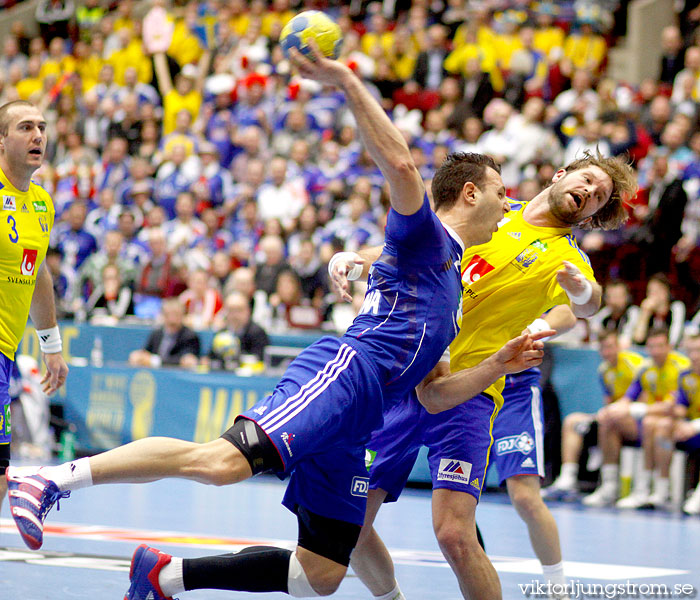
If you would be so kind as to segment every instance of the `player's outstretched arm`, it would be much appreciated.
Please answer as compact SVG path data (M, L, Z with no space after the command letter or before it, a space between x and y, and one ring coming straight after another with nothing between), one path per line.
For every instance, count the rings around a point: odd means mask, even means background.
M361 138L367 150L389 183L391 188L390 201L393 209L404 215L410 215L418 211L423 204L424 192L423 182L412 158L408 145L400 132L393 124L385 112L350 68L341 63L324 57L312 40L310 44L313 60L307 58L293 48L290 51L290 58L303 77L339 87L344 91L350 109L355 117Z
M555 330L544 330L535 334L524 334L507 342L500 350L474 367L450 374L437 376L435 368L417 388L419 400L429 413L435 414L453 408L482 392L500 378L508 374L515 373L537 366L543 361L543 339L556 334ZM439 366L447 363L439 363Z

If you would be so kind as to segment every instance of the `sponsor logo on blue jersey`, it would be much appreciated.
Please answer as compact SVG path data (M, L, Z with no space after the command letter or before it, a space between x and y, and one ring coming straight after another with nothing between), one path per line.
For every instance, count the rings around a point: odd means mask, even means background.
M355 476L352 481L351 490L351 495L358 497L367 497L369 488L369 478L364 477Z
M520 452L523 454L527 454L531 452L534 447L535 443L531 435L527 432L520 433L522 434L501 438L496 441L496 454L501 455L516 452Z
M472 464L468 462L454 459L440 459L440 461L437 479L463 483L467 486L469 483L469 478L472 468Z
M288 452L291 458L293 454L291 447L291 443L294 439L296 435L284 432L280 436Z

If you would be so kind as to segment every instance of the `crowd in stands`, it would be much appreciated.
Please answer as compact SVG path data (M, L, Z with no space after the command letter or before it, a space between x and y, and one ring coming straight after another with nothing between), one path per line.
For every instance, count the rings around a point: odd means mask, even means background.
M638 171L640 192L628 200L630 219L620 231L577 232L578 243L588 254L606 293L602 312L570 333L569 340L602 346L612 330L620 347L643 346L663 327L668 331L669 348L681 349L684 332L695 335L700 327L700 40L698 3L683 1L677 25L665 27L658 42L663 51L657 76L633 85L607 75L608 50L624 32L626 3L613 0L529 1L525 0L354 2L263 0L121 2L41 0L35 13L41 35L29 36L18 20L0 50L0 104L21 98L38 104L48 119L48 159L35 178L53 195L57 215L46 263L52 273L60 317L113 325L127 318L160 321L146 347L130 356L132 364L239 368L244 356L261 361L268 333L304 329L345 330L362 301L363 289L356 284L353 305L339 304L329 288L326 265L334 252L381 244L388 203L385 181L359 142L353 120L339 92L296 77L277 43L282 28L297 11L307 8L325 9L340 25L344 37L340 56L364 81L408 140L415 161L426 181L450 151L485 152L498 160L510 196L527 202L548 184L557 168L587 150L628 157ZM165 11L172 37L166 49L154 42L152 6ZM218 330L211 349L199 347L196 331Z
M694 34L699 12L689 3L679 25L665 28L660 42L664 50L658 77L634 86L606 76L607 48L613 44L626 3L578 0L574 2L467 1L392 3L291 3L287 0L154 3L167 13L173 36L166 50L155 47L149 27L150 4L127 1L108 6L96 0L76 6L69 0L44 0L36 9L41 35L29 38L18 21L4 41L0 58L0 103L19 98L36 102L49 121L48 159L36 178L53 196L57 213L50 260L61 316L115 323L124 318L156 318L163 298L180 297L192 328L222 327L224 298L234 291L238 269L250 269L255 288L247 290L255 321L272 331L298 327L342 330L351 314L330 295L325 266L334 251L381 243L387 205L384 180L361 146L341 93L295 77L277 42L282 26L299 10L312 6L327 9L344 31L341 57L365 80L409 141L416 163L427 180L449 151L478 151L496 157L511 196L526 201L547 184L556 168L586 150L628 156L638 169L641 191L630 203L630 220L622 231L578 233L580 245L589 254L600 280L624 279L648 324L666 319L677 345L685 316L697 313L700 215L700 134L698 127L700 52ZM665 303L643 298L648 280L658 273L669 280L674 301ZM636 344L645 341L641 323L633 334Z

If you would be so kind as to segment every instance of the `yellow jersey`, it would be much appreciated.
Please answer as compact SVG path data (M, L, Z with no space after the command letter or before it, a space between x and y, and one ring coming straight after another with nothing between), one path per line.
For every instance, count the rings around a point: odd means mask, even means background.
M647 367L647 359L643 356L635 352L628 351L618 352L617 361L615 364L605 361L598 367L598 372L605 394L611 402L616 400L622 397L633 382L637 377L642 368Z
M511 202L511 211L506 215L490 242L466 249L462 261L463 301L463 317L460 331L450 347L451 370L455 372L475 365L498 350L509 340L519 335L535 319L554 306L569 303L568 297L556 280L555 274L563 268L563 260L569 261L578 267L586 278L594 283L595 279L588 257L579 248L569 228L538 227L527 223L522 216L526 203ZM501 404L502 379L485 391Z
M55 215L53 203L48 193L38 185L32 182L27 193L15 189L0 168L0 196L2 212L0 216L0 352L9 358L13 359L26 326L38 271L45 257L49 242L49 238Z
M677 402L688 407L687 418L691 420L700 418L700 375L690 371L686 371L680 375L678 385Z
M629 398L636 401L644 391L645 399L648 404L665 401L672 401L674 393L678 390L679 375L690 367L690 360L679 352L671 351L661 368L652 363L642 370L638 377L632 384L625 394Z
M164 114L163 117L163 135L167 135L171 133L175 130L176 118L177 113L181 110L188 110L192 116L192 121L196 121L202 102L202 95L194 89L183 96L174 88L164 96L163 101Z

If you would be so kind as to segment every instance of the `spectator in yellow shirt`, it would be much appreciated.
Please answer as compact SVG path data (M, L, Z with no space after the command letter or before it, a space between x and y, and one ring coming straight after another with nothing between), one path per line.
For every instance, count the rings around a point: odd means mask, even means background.
M593 27L594 23L589 20L578 21L580 26L579 30L570 34L566 39L564 45L564 56L569 59L575 68L580 69L586 69L595 74L599 73L603 61L607 52L607 45L603 36L596 33Z
M152 79L153 74L150 59L146 56L141 39L133 35L133 31L126 28L121 28L118 33L121 48L111 54L107 60L114 68L114 78L116 83L122 87L125 83L125 72L128 67L136 68L138 81L145 83L149 83Z
M393 32L389 30L389 24L386 18L380 13L376 13L371 16L369 31L362 36L360 42L361 52L374 57L374 50L378 45L382 49L385 55L389 55L395 42L395 37Z
M51 74L59 78L64 74L76 71L76 61L74 57L66 53L65 48L65 40L58 38L53 38L49 45L49 55L42 63L39 77L43 80Z
M279 31L295 15L294 11L290 10L290 5L289 0L273 0L271 9L262 16L261 33L267 37L271 37L271 34L275 31Z

